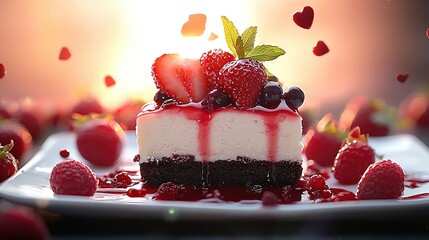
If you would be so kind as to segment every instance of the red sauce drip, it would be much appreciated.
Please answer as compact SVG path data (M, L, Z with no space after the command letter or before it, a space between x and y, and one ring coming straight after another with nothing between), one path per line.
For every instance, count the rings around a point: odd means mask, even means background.
M265 114L261 114L264 120L265 127L267 134L267 159L270 161L275 162L277 158L278 150L278 140L279 126L278 117L277 119L278 114L266 113Z
M421 186L422 184L427 183L429 182L429 180L419 179L406 179L405 182L405 187L410 188L417 188Z
M401 198L401 200L409 200L418 199L427 198L429 197L429 193L421 193L417 194L404 197Z

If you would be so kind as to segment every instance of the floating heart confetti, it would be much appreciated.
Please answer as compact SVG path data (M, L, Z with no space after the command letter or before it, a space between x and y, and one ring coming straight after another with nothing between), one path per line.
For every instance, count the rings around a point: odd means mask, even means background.
M398 74L397 73L396 78L399 82L403 83L408 79L409 75L409 73L405 73L407 74Z
M3 64L0 64L0 79L4 77L6 73L5 68Z
M184 37L194 37L199 36L203 34L205 30L206 21L207 19L206 15L202 14L191 14L193 15L189 15L188 21L182 26L181 32Z
M299 26L305 29L310 29L312 25L314 17L314 11L311 6L307 6L305 7L304 7L302 12L296 12L293 16L293 21Z
M212 41L217 39L218 37L218 35L212 32L211 32L208 38L208 41Z
M316 45L313 49L313 53L317 56L321 56L329 52L329 49L326 44L322 41L318 41Z
M67 49L69 48L63 47L60 52L59 59L62 60L68 60L71 56L71 54L69 50Z
M105 80L105 85L108 87L110 87L116 84L116 81L109 75L107 75L104 80Z

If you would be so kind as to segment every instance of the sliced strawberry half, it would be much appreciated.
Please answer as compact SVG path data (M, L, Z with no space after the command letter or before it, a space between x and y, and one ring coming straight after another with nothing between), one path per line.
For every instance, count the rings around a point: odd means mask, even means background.
M152 75L157 87L169 96L181 103L187 103L192 101L197 102L202 100L207 94L209 89L208 88L209 84L201 68L201 65L198 59L191 59L181 58L179 54L164 54L156 59L152 67Z

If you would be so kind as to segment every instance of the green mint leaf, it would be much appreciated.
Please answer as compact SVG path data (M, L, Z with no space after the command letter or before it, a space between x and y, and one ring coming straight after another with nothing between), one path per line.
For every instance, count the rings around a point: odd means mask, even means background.
M245 53L247 53L251 51L254 47L255 38L257 31L257 27L253 26L248 28L242 33L241 37L243 41L244 45L244 49Z
M238 36L235 43L235 51L236 49L237 56L239 59L243 59L245 55L245 53L244 44L242 39L241 36Z
M233 22L228 19L227 17L223 16L221 17L224 29L225 39L227 44L229 48L236 57L239 57L235 48L237 40L237 39L239 36L238 30L237 29L233 23Z
M269 61L273 60L282 55L286 53L285 52L284 50L278 47L269 45L261 45L254 48L249 52L246 54L246 58L248 58L259 61Z

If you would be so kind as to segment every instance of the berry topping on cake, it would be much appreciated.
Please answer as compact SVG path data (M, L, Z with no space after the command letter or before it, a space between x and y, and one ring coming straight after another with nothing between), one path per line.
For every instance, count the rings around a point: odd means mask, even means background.
M285 99L286 103L292 110L296 110L303 104L305 97L305 95L303 91L299 88L294 86L295 87L291 87L282 95L283 99Z
M328 114L322 118L314 128L309 129L305 136L304 140L305 138L303 153L307 158L308 160L312 160L319 165L325 167L334 165L333 164L336 156L343 142L347 135L345 132L338 130L337 124L332 115Z
M158 90L154 96L154 99L153 99L159 106L163 104L166 100L171 99L170 97L161 90L159 90L159 92Z
M203 53L203 54L200 59L200 64L201 62L202 69L211 85L212 88L216 88L218 87L217 80L219 77L219 72L222 67L227 63L231 61L235 60L235 58L232 54L221 49L212 49L207 52Z
M342 184L354 184L358 183L361 177L369 165L373 164L375 161L375 154L373 149L368 145L367 140L367 136L359 134L360 133L359 128L355 128L357 129L352 130L346 143L339 151L336 157L332 171L333 171L333 176ZM358 138L353 137L358 135Z
M299 26L305 29L310 29L312 25L314 18L314 11L312 7L308 6L304 7L302 12L296 12L293 16L293 21Z
M13 175L18 171L18 160L9 152L13 147L13 140L11 140L10 143L4 146L0 146L0 183L4 181Z
M224 65L219 74L219 87L227 93L231 97L235 104L240 109L247 109L255 106L261 90L268 81L264 66L258 61L250 59L241 59L232 61Z
M359 200L368 199L396 199L400 197L403 193L404 189L404 173L401 167L396 163L390 160L384 160L377 162L368 167L358 184L357 192L357 196Z
M164 54L156 59L152 66L152 75L157 87L170 97L174 98L180 103L199 102L207 95L209 88L209 84L202 70L200 62L198 59L191 59L183 58L178 54Z
M266 108L273 109L277 107L280 103L282 98L283 92L283 90L279 82L269 81L264 85L264 86L261 92L258 100L258 104Z
M316 45L313 49L313 51L314 55L319 56L325 55L325 54L329 52L329 49L325 43L326 42L320 41L318 41Z
M78 120L78 127L76 140L77 148L80 153L85 159L93 164L100 166L113 166L117 162L122 150L124 138L124 132L118 123L109 117L103 118L98 118L98 116L81 116Z
M50 185L53 192L57 194L72 195L89 196L93 196L97 188L98 183L95 175L89 167L82 163L78 161L74 160L66 160L55 165L51 173L50 178Z
M217 109L228 106L232 104L232 101L228 94L227 95L224 91L217 89L213 89L213 90L209 92L208 96L201 102L202 106L205 111L210 112Z

